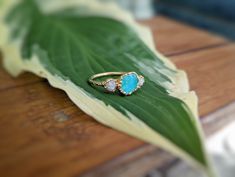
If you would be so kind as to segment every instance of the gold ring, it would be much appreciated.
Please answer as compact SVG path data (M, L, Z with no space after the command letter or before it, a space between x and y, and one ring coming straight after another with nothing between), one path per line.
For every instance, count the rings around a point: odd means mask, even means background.
M96 74L90 77L88 81L91 85L98 86L100 86L104 88L109 92L114 92L117 90L121 93L125 95L130 95L137 90L143 86L144 82L145 81L143 76L138 74L134 72L106 72L102 73ZM106 78L105 80L101 80L101 78L107 77L109 76L114 76L111 78Z

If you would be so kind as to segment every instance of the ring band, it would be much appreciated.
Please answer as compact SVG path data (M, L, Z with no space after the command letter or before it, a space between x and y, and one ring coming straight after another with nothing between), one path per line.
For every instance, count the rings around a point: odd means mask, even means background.
M106 72L102 73L96 74L90 77L88 81L91 85L97 86L101 86L105 88L108 92L114 92L117 90L123 94L126 95L130 95L137 90L143 86L144 82L144 77L141 75L136 74L138 73L132 72ZM107 79L103 80L100 81L99 79L103 78L101 77L106 77L109 76L116 76L116 78L111 77Z

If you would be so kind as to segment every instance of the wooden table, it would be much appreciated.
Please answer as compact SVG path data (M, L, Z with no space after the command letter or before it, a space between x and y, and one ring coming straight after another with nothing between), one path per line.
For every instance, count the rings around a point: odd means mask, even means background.
M31 74L26 73L15 79L10 77L1 66L0 72L0 174L4 177L77 177L109 177L113 176L132 177L142 177L147 176L149 171L165 164L174 163L174 158L167 153L153 146L106 127L98 123L90 117L85 114L70 101L64 92L51 87L46 81ZM148 25L153 31L155 41L157 46L160 51L171 59L178 67L185 70L188 74L192 89L196 91L199 97L199 107L201 118L222 108L235 100L235 45L231 42L223 38L185 25L160 16L158 17L141 23ZM220 127L215 128L213 121L204 124L206 133L209 134Z

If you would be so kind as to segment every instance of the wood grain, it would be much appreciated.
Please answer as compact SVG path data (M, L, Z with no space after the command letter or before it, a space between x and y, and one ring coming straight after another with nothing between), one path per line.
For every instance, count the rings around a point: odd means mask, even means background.
M190 83L192 89L195 90L199 97L199 111L201 116L205 116L205 115L222 107L234 101L235 99L235 92L234 94L235 86L235 44L231 44L204 50L196 52L171 57L178 67L183 69L187 72Z
M174 21L168 18L166 18L162 16L156 18L148 20L141 22L143 24L149 26L152 31L155 40L154 40L157 47L160 52L168 56L175 55L192 51L196 51L205 48L211 48L229 43L229 41L228 41L223 38L199 29L197 29L179 22Z
M49 86L46 81L30 74L25 74L15 79L10 77L1 67L0 72L1 81L0 88L0 171L1 176L14 177L12 176L25 177L39 176L48 177L73 177L82 175L85 176L98 176L97 169L103 169L103 176L109 169L114 173L115 168L109 168L104 168L109 164L118 163L136 150L142 153L157 151L158 152L141 171L144 173L155 166L158 163L162 162L161 158L155 159L163 153L154 147L144 143L136 139L101 125L85 114L70 101L64 92L60 91ZM167 19L163 17L159 17L144 23L149 24L154 31L155 39L160 50L164 53L171 56L172 60L182 69L186 70L189 76L192 87L198 93L200 101L200 114L205 115L216 110L230 102L235 100L235 91L234 93L235 81L234 76L235 60L234 56L235 46L224 39ZM131 168L130 162L133 163L135 158L139 156L138 153L123 161ZM141 157L146 158L143 154Z
M2 64L0 64L0 82L1 80L0 89L0 93L3 90L9 89L11 88L23 86L27 84L31 84L33 83L42 81L43 79L36 76L32 74L28 73L24 73L19 76L20 77L14 78L7 73L3 68Z
M16 89L8 89L0 93L1 98L0 103L1 111L0 115L1 135L2 139L0 149L0 171L4 170L4 176L14 176L14 174L22 174L22 176L70 176L100 163L104 160L108 160L120 153L124 153L132 147L139 146L142 142L103 126L97 123L91 118L86 115L73 105L63 92L50 87L45 83L39 83L29 85ZM104 149L109 149L110 153L104 153ZM130 139L130 141L125 140Z

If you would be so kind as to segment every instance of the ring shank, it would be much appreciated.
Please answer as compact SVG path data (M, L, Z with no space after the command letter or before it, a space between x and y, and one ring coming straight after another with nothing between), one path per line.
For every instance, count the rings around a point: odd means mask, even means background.
M106 81L95 81L95 79L97 79L101 77L110 76L117 76L122 75L128 72L106 72L102 73L96 74L90 77L88 81L90 81L88 82L94 85L101 86L103 86L105 82Z

